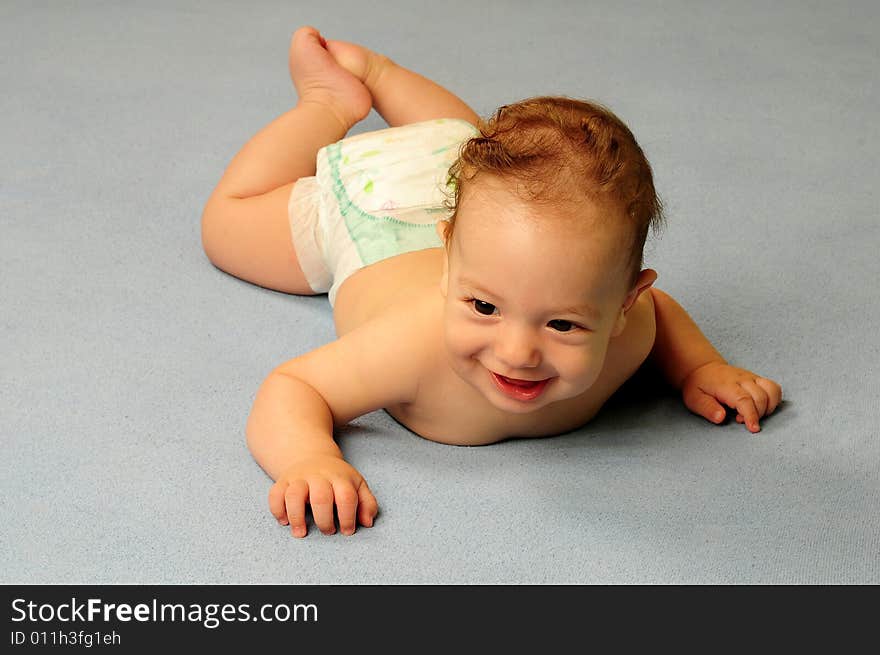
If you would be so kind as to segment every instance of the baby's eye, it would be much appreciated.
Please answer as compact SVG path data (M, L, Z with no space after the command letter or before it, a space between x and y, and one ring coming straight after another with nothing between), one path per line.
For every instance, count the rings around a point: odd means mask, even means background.
M495 310L495 306L489 303L476 299L472 299L473 304L476 311L481 314L488 316L493 314Z
M569 332L573 330L577 329L577 325L569 321L565 320L558 319L556 320L552 320L549 324L555 329L560 332Z

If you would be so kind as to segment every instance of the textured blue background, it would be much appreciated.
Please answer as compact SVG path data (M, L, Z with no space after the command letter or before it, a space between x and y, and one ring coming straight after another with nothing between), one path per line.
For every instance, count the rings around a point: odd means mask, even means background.
M880 582L878 387L878 136L879 4L872 2L384 2L370 10L365 2L41 2L5 0L0 13L0 384L0 583L793 583ZM475 448L443 446L419 438L379 411L360 418L338 436L348 459L366 476L382 507L375 527L355 535L294 539L269 516L266 498L271 482L250 456L244 441L244 423L259 384L274 366L335 337L327 297L295 297L250 285L214 269L200 247L200 214L205 201L231 158L252 134L297 101L287 70L288 37L299 25L315 25L328 37L363 43L452 89L485 117L500 104L543 93L601 100L630 125L650 159L668 214L668 230L647 242L646 265L659 271L658 286L680 301L727 360L781 382L786 400L755 437L735 422L713 427L648 378L626 386L591 424L565 436ZM354 132L386 127L375 111Z

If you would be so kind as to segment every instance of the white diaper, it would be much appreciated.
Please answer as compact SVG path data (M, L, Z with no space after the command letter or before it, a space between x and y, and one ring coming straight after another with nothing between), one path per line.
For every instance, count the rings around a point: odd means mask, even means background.
M457 158L463 142L480 133L473 125L461 119L436 119L418 123L359 134L324 147L318 151L315 176L300 178L292 188L288 209L293 244L301 267L311 288L317 293L327 292L331 306L335 305L336 295L344 280L360 268L399 254L443 245L435 230L435 223L450 216L443 204L452 189L446 185L448 170Z

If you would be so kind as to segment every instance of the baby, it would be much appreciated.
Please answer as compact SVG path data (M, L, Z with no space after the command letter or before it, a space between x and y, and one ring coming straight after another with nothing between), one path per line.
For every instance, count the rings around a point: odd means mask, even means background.
M724 421L728 405L751 432L759 431L758 419L773 412L782 400L778 383L727 363L678 304L653 286L657 272L640 267L648 227L656 228L662 216L649 165L630 130L605 107L565 97L539 97L502 107L486 122L448 90L360 45L324 39L312 26L296 30L290 47L290 72L299 97L297 105L257 133L233 159L205 207L202 222L203 247L212 264L233 275L265 287L296 294L329 293L338 339L275 367L260 387L245 429L252 456L275 481L269 492L269 511L298 538L307 535L306 509L323 534L353 534L357 524L371 527L379 506L362 475L346 461L334 440L334 429L380 407L419 436L447 444L483 445L514 437L539 437L569 432L589 422L613 393L649 359L677 390L690 410L716 424ZM373 107L391 127L343 138Z

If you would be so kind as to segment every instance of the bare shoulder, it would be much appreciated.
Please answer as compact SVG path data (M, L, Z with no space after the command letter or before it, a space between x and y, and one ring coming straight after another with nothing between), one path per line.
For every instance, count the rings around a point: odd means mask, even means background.
M330 407L336 426L343 425L357 417L375 410L412 402L416 396L420 377L430 350L427 336L423 329L425 319L422 312L406 304L394 304L364 323L331 342L282 364L273 371L301 379L318 391Z

